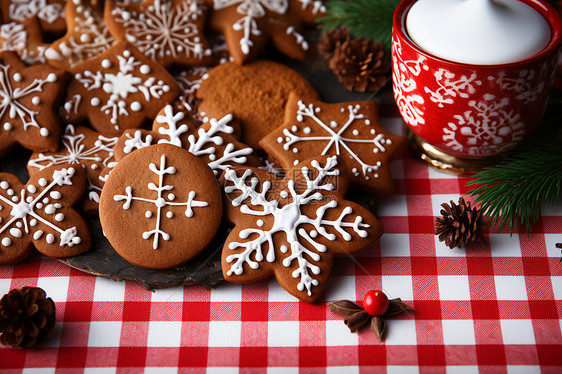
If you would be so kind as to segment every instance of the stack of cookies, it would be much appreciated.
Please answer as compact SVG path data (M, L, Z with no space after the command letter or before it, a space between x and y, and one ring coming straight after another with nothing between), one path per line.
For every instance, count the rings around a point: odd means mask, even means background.
M302 31L326 10L320 0L107 0L5 0L1 4L0 59L0 155L7 157L18 144L34 152L26 165L31 179L25 185L11 174L0 173L0 263L14 263L27 257L34 248L47 256L62 257L77 255L91 249L91 236L84 217L98 215L105 235L118 254L134 265L154 269L170 269L185 263L206 249L226 221L232 228L222 250L222 267L225 280L238 283L256 282L274 275L282 287L302 301L315 302L326 290L335 256L349 255L371 246L382 235L382 227L369 210L354 202L348 190L383 196L393 193L388 163L402 151L404 140L381 129L375 102L323 103L313 86L297 72L281 64L259 58L269 45L294 59L305 59L309 46Z

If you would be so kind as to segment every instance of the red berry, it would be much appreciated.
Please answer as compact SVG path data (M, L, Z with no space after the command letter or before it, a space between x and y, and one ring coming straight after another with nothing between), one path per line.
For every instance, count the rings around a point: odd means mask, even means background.
M373 316L379 316L385 314L387 311L389 306L389 302L388 298L382 291L378 290L371 290L365 294L363 301L363 307L367 313Z

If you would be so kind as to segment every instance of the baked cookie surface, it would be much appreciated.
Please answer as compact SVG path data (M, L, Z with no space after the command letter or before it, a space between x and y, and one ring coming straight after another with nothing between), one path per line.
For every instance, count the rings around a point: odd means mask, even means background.
M159 144L137 150L120 161L109 175L102 191L100 202L100 219L104 233L111 244L120 255L134 265L154 269L167 269L183 264L198 254L212 241L221 223L222 211L221 190L212 170L198 158L182 148L168 144Z

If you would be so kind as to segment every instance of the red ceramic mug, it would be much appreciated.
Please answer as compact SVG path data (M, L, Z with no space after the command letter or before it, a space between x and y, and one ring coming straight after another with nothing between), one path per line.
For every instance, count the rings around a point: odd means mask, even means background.
M562 45L562 22L556 10L541 0L521 0L541 13L551 28L551 39L549 44L534 57L512 63L493 65L474 65L449 61L432 55L422 50L409 38L406 27L406 19L409 9L418 0L403 0L396 9L393 20L392 53L393 62L392 73L394 96L400 112L409 129L408 137L411 146L424 159L439 168L459 173L472 173L513 148L531 134L540 122L556 72L558 56Z

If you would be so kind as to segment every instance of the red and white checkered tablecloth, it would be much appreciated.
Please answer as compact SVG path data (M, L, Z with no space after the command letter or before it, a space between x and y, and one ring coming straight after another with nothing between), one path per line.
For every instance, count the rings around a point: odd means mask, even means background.
M381 289L392 298L398 297L415 308L415 314L387 321L387 341L381 344L368 329L357 334L350 334L340 315L331 313L324 302L312 305L297 301L273 281L247 285L225 284L211 291L198 287L179 287L149 292L135 282L119 282L89 275L70 268L54 260L38 255L14 266L0 266L0 295L13 288L31 285L42 287L57 305L57 321L54 331L42 345L32 350L0 348L0 373L71 372L110 373L132 372L287 373L297 372L364 373L378 372L399 373L560 373L562 369L562 265L559 261L561 254L554 244L562 241L562 202L544 209L542 218L531 235L490 232L486 234L487 244L465 250L450 250L434 236L434 220L439 214L441 204L458 198L468 190L464 179L434 171L405 152L392 166L396 192L394 197L377 199L376 214L384 226L385 233L373 249L337 261L325 300L348 299L360 301L369 289ZM381 125L395 133L404 133L402 122L392 105L385 104L382 111Z

